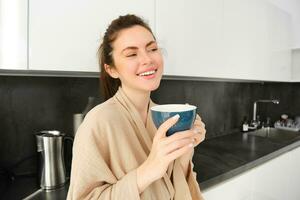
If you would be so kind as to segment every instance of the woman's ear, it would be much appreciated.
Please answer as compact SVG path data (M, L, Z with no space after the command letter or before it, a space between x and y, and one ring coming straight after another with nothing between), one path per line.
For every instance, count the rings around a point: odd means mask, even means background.
M106 64L104 64L104 68L107 73L113 78L118 79L119 77L118 73L115 67L111 67L110 65Z

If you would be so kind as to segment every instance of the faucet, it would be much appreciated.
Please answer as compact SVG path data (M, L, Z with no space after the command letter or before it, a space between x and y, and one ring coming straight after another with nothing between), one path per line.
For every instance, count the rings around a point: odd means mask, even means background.
M266 103L270 103L279 104L279 100L273 99L275 100L258 100L254 102L253 109L253 117L251 125L248 127L251 129L256 129L258 125L258 122L256 121L257 105L258 102Z

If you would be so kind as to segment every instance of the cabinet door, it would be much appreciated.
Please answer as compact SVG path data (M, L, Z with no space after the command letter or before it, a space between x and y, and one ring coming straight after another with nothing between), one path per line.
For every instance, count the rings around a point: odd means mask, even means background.
M160 0L156 2L156 30L158 39L164 50L165 64L165 74L168 75L190 76L207 77L217 77L222 75L222 48L221 44L222 34L222 0L200 0L180 1Z
M254 167L255 172L254 179L254 191L253 195L255 200L277 200L288 199L289 188L288 187L288 183L291 177L290 154L286 153L269 161L255 168Z
M268 79L269 53L269 48L268 41L269 39L267 22L266 5L265 1L257 0L224 0L224 38L223 42L224 48L224 64L223 62L224 72L228 78L232 78L256 80L264 80Z
M27 1L13 0L0 0L0 69L27 69Z
M296 49L292 51L292 81L295 81L300 82L300 48L298 49Z
M239 200L252 200L253 198L252 199L253 182L254 174L253 170L250 170L230 179L204 191L203 193L203 197L207 200L218 200L222 199Z
M30 0L29 25L29 68L35 70L51 70L74 71L99 71L98 67L97 50L106 28L111 20L123 14L134 13L148 20L153 28L154 16L154 0L147 1L131 0L112 0L108 1L100 0L66 0L62 1L58 0Z
M290 176L290 182L288 182L288 198L285 199L294 200L299 200L300 198L300 192L299 188L300 182L300 147L299 147L292 151L291 150L290 157L291 161L289 166L290 168L285 170Z
M291 18L289 14L270 3L269 2L267 11L268 15L268 23L270 46L269 45L270 51L270 61L269 70L270 74L269 75L272 80L281 81L287 81L291 80L291 73L292 69L291 60L292 35L291 26Z
M299 27L300 21L300 11L299 13L300 7L300 1L298 0L266 0L268 1L275 5L279 8L287 12L291 15L292 19L292 32L293 38L292 45L293 49L299 49L300 47L300 25Z

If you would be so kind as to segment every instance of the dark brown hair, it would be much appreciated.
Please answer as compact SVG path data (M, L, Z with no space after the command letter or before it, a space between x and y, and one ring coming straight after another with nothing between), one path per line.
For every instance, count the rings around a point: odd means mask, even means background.
M103 39L102 43L98 50L98 54L100 69L100 80L102 92L105 101L110 98L117 92L118 88L121 84L120 79L116 79L111 77L106 71L103 64L111 65L109 66L114 67L114 61L112 55L113 48L112 44L116 39L120 31L124 29L132 27L136 25L142 26L148 30L153 36L155 38L152 31L147 23L141 18L135 15L129 14L128 15L120 16L117 19L113 20L106 30Z

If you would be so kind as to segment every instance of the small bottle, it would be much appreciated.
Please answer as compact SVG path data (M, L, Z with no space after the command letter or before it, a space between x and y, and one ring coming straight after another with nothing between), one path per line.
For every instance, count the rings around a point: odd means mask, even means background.
M287 126L287 122L288 116L287 114L282 114L281 117L281 126L286 127Z
M270 117L267 117L265 126L267 127L265 128L269 128L271 125L271 121Z
M256 120L257 124L257 128L261 128L261 124L260 117L261 116L257 115Z
M247 132L249 128L249 125L247 121L247 117L244 117L242 128L243 133L244 132Z

